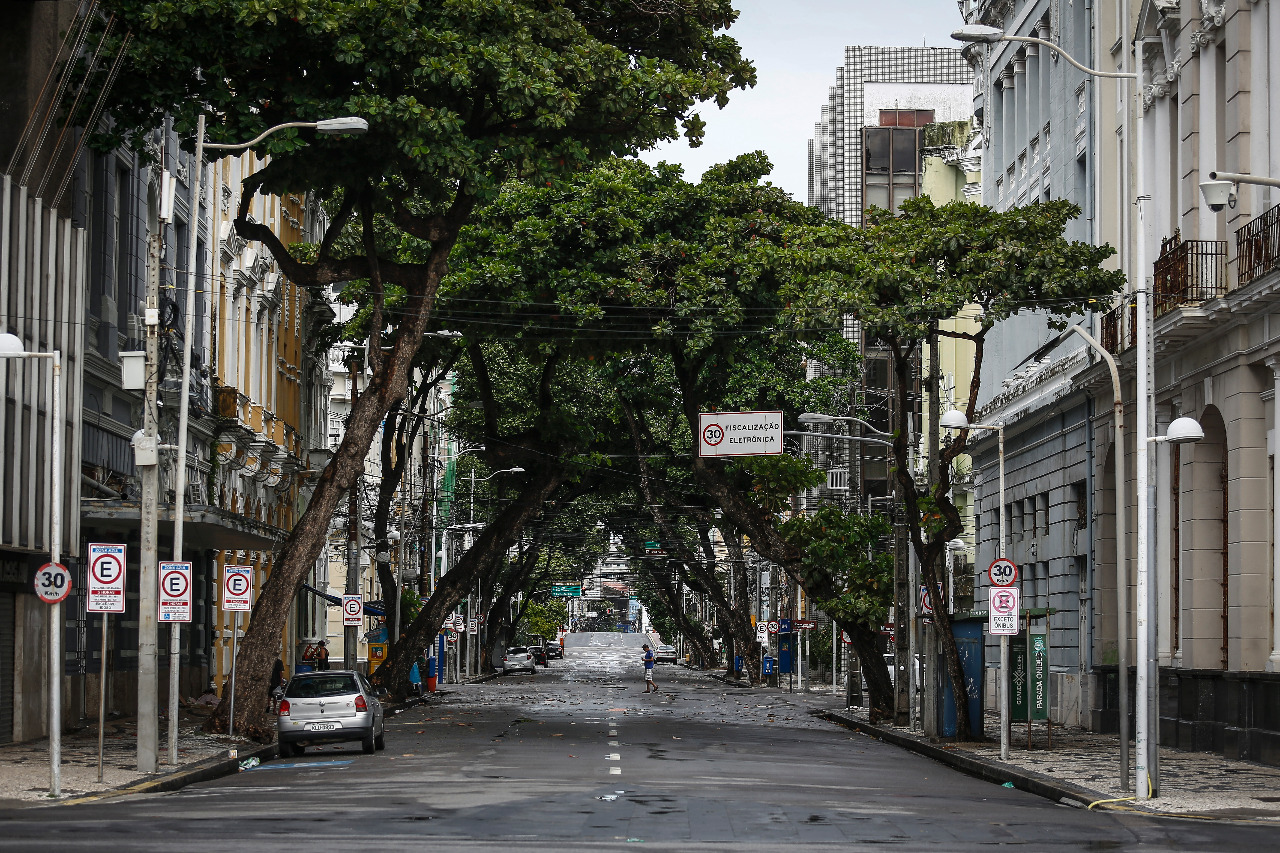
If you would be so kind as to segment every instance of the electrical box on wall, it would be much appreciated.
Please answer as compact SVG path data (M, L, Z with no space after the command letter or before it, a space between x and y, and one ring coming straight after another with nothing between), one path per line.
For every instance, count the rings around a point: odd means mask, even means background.
M121 386L124 390L137 391L145 390L145 352L141 351L119 352L121 367Z

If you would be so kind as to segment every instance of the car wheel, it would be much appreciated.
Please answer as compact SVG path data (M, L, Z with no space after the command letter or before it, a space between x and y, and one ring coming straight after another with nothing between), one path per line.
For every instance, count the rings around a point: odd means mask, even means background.
M293 756L293 745L287 742L281 741L278 746L279 758L289 758Z
M384 731L376 736L374 740L376 750L381 750L385 749L385 731Z
M361 742L364 754L372 754L376 751L375 737L371 729Z

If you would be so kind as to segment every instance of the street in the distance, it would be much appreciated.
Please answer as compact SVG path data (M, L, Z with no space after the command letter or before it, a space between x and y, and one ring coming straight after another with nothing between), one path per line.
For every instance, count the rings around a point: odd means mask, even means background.
M241 851L312 849L606 850L641 844L658 849L776 850L801 844L806 849L981 850L995 845L1031 850L1179 850L1266 849L1275 827L1199 822L1089 811L972 778L810 715L828 696L737 689L682 666L659 665L657 696L643 694L640 647L645 635L584 633L566 637L566 655L532 676L513 675L449 689L388 721L386 751L364 756L357 744L311 748L300 758L268 761L249 771L172 793L0 812L0 849L155 851L216 846Z

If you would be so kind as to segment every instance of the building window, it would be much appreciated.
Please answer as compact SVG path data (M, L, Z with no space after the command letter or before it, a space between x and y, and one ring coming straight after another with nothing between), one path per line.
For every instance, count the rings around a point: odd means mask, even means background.
M879 110L879 127L888 127L919 128L935 122L935 110L899 110Z
M912 127L866 127L864 131L864 209L874 207L896 211L905 200L919 195L921 166L919 129Z

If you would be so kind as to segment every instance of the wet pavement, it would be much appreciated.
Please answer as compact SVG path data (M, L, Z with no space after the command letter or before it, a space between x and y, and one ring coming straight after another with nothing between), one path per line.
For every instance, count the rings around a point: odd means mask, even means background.
M807 704L820 705L824 697L736 689L703 674L667 665L658 668L659 695L644 695L638 635L588 634L570 636L565 659L537 672L451 688L388 722L387 751L365 756L357 745L308 749L301 758L265 762L254 770L168 794L123 797L109 802L0 812L0 849L131 850L219 847L238 850L613 850L640 844L664 850L777 850L782 846L830 849L978 850L996 845L1032 850L1225 850L1270 847L1276 827L1084 811L967 777L931 761L808 715Z

